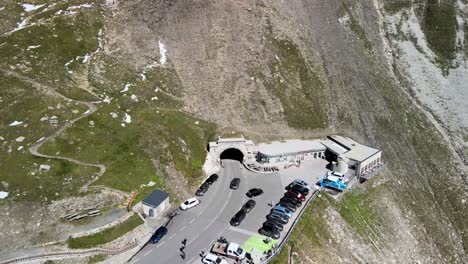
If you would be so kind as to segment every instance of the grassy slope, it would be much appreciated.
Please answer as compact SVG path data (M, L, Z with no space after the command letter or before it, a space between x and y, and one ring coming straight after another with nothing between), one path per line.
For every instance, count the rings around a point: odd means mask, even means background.
M138 215L134 214L127 220L116 226L110 228L98 233L92 235L81 237L68 239L67 243L70 248L76 248L74 249L83 248L92 248L96 246L110 242L118 238L128 232L134 229L138 226L143 223L143 222Z

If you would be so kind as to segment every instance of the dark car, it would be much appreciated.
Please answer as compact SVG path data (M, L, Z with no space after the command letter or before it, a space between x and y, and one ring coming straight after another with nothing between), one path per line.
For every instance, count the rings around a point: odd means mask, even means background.
M302 203L301 201L291 197L285 196L280 199L280 202L286 202L292 204L293 204L297 207L299 207L303 204Z
M305 196L307 196L309 193L309 189L298 184L291 183L284 189L289 190L293 190L300 193Z
M268 237L270 237L274 239L279 239L280 235L280 232L278 230L271 226L265 226L259 229L259 233Z
M196 194L198 196L203 196L207 191L209 187L209 184L205 182L206 183L204 183L197 189Z
M230 224L233 226L238 226L246 216L246 212L243 210L241 210L235 214L230 221Z
M283 202L285 201L281 202L281 201L277 204L287 208L288 209L293 212L297 211L296 210L296 206L287 202Z
M230 188L233 189L238 189L240 182L240 178L236 178L232 179L232 180L230 184Z
M283 231L283 224L280 223L280 222L272 220L267 220L267 221L263 223L263 227L267 227L270 226L278 230L279 231Z
M218 180L218 175L216 174L212 174L206 181L206 183L210 184L210 185L214 183L214 182Z
M156 244L157 243L167 234L168 230L166 227L162 226L161 227L157 229L155 233L154 233L150 239L150 241L152 244Z
M250 199L243 205L241 210L245 211L247 213L249 212L255 207L256 203L254 200Z
M288 217L278 213L273 212L266 216L266 218L270 221L275 221L279 223L283 224L283 225L288 223L289 219Z
M259 188L254 188L252 189L251 189L246 193L247 197L251 198L254 197L258 196L262 194L263 194L263 190Z
M294 198L300 201L305 201L305 197L304 195L300 193L295 191L296 190L290 190L286 192L285 195L286 196Z

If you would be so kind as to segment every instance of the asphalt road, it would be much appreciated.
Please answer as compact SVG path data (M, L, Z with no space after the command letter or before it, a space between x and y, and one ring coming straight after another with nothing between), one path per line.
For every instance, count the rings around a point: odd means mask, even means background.
M168 226L168 234L156 245L150 244L147 246L134 257L131 263L201 263L201 257L198 255L203 251L208 252L210 247L223 233L229 226L228 222L231 218L241 207L243 203L247 198L245 194L247 190L246 184L242 184L238 190L231 190L229 187L230 181L235 177L241 177L241 182L245 181L245 177L241 171L241 166L239 162L227 160L223 162L225 167L219 174L219 179L212 185L207 193L200 198L201 203L196 207L182 212L174 218ZM186 256L185 261L181 258L179 249L182 245L182 239L187 238L187 245L185 250Z
M130 263L140 263L167 264L187 263L192 264L201 263L200 253L204 251L205 253L209 252L211 245L221 236L225 237L230 241L241 245L252 236L258 234L258 230L264 221L271 208L268 204L272 201L276 203L284 194L284 187L295 179L302 179L313 186L326 171L326 162L322 160L305 161L300 168L293 168L280 172L264 174L257 173L246 170L239 162L230 160L223 160L224 168L218 173L219 177L218 181L213 184L205 195L199 198L202 202L196 207L182 212L173 219L168 226L168 233L157 245L149 244L136 255ZM256 205L239 226L234 227L229 224L230 219L242 206L248 199L245 194L249 189L259 187L264 191L263 195L254 198ZM230 181L236 177L242 178L239 189L233 191L229 187ZM186 238L188 242L185 251L186 257L184 261L181 257L179 249L183 246L181 241ZM287 225L281 235L281 240L289 227L296 217L296 213Z

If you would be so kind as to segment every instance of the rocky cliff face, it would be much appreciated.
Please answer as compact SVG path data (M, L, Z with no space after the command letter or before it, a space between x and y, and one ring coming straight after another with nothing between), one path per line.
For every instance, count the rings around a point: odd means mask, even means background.
M290 248L299 263L348 262L410 262L461 263L467 260L467 180L466 176L467 130L467 1L397 0L357 1L353 0L229 1L168 1L162 0L110 1L98 2L77 14L75 35L67 35L67 21L36 14L26 22L38 25L2 36L0 51L6 56L2 66L31 75L76 98L85 98L81 90L91 91L106 102L93 117L93 128L89 129L89 120L77 125L53 142L46 144L43 151L106 164L110 173L97 183L129 191L149 181L148 172L159 175L157 184L176 190L176 186L187 188L197 180L195 173L203 160L203 143L213 134L213 122L218 128L218 133L237 131L256 140L319 136L331 133L342 133L382 149L388 166L386 172L336 200L325 195L312 204L276 263L285 263ZM33 58L15 54L12 38L21 41L30 40L28 34L44 25L55 25L53 34L65 34L67 49L55 44L56 53L40 53ZM135 163L120 153L135 153ZM36 56L55 59L33 61ZM23 186L10 183L12 191ZM56 5L67 12L74 10ZM133 182L126 181L131 172ZM91 40L82 44L83 37Z
M301 243L294 249L300 262L319 262L331 259L335 262L462 262L466 257L466 173L463 161L466 149L466 87L467 74L465 34L466 26L466 3L427 1L375 1L371 2L353 1L192 1L139 1L120 5L116 11L116 25L110 32L112 42L137 65L154 54L159 40L165 43L169 60L181 80L181 96L188 112L214 122L223 127L231 127L253 137L270 138L285 138L295 136L309 136L331 132L350 134L383 149L388 166L387 172L337 201L326 199L320 202L322 212L317 212L313 206L309 221L305 217L299 229L319 233L296 232L290 244ZM321 234L314 225L330 231ZM328 221L318 221L318 216Z

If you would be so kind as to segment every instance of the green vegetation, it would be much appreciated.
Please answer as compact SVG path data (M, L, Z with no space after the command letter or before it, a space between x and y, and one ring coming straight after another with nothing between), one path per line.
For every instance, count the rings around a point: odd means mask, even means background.
M328 230L329 229L326 218L324 217L326 213L326 208L330 206L329 201L323 197L322 198L316 197L305 211L300 220L293 231L287 244L290 246L295 245L299 246L294 250L307 250L309 255L311 254L315 256L314 252L318 252L322 248L326 247L329 242L331 236ZM271 263L276 264L280 264L287 263L289 252L287 246L282 249L280 253ZM320 254L315 257L323 257L322 262L326 260L324 255ZM315 259L319 262L321 260Z
M390 14L394 14L405 9L411 8L413 0L387 0L385 1L384 2L384 9L386 12Z
M118 225L110 228L98 233L92 235L81 237L68 239L67 243L70 248L92 248L112 241L118 238L131 231L144 222L135 214L130 217L130 218Z
M272 28L267 28L269 44L276 56L270 63L270 71L272 76L268 79L264 76L259 76L264 82L266 87L268 87L281 102L288 125L295 128L306 129L325 128L327 125L327 114L325 109L324 86L318 74L307 62L301 53L298 46L288 39L279 39L273 36Z
M98 263L104 261L107 257L105 255L99 254L94 256L93 256L88 259L88 264L93 264Z
M452 0L443 1L435 0L427 0L422 22L422 30L424 31L428 44L438 57L438 63L440 63L444 72L447 74L452 61L455 57L456 49L456 32L457 28L456 13L456 1Z
M338 10L338 16L343 17L341 16L348 15L349 19L349 27L354 36L369 54L373 54L373 47L372 43L369 39L368 35L365 30L361 25L359 21L355 16L355 15L352 10L353 10L352 5L353 7L354 3L346 1L341 1L340 6Z

